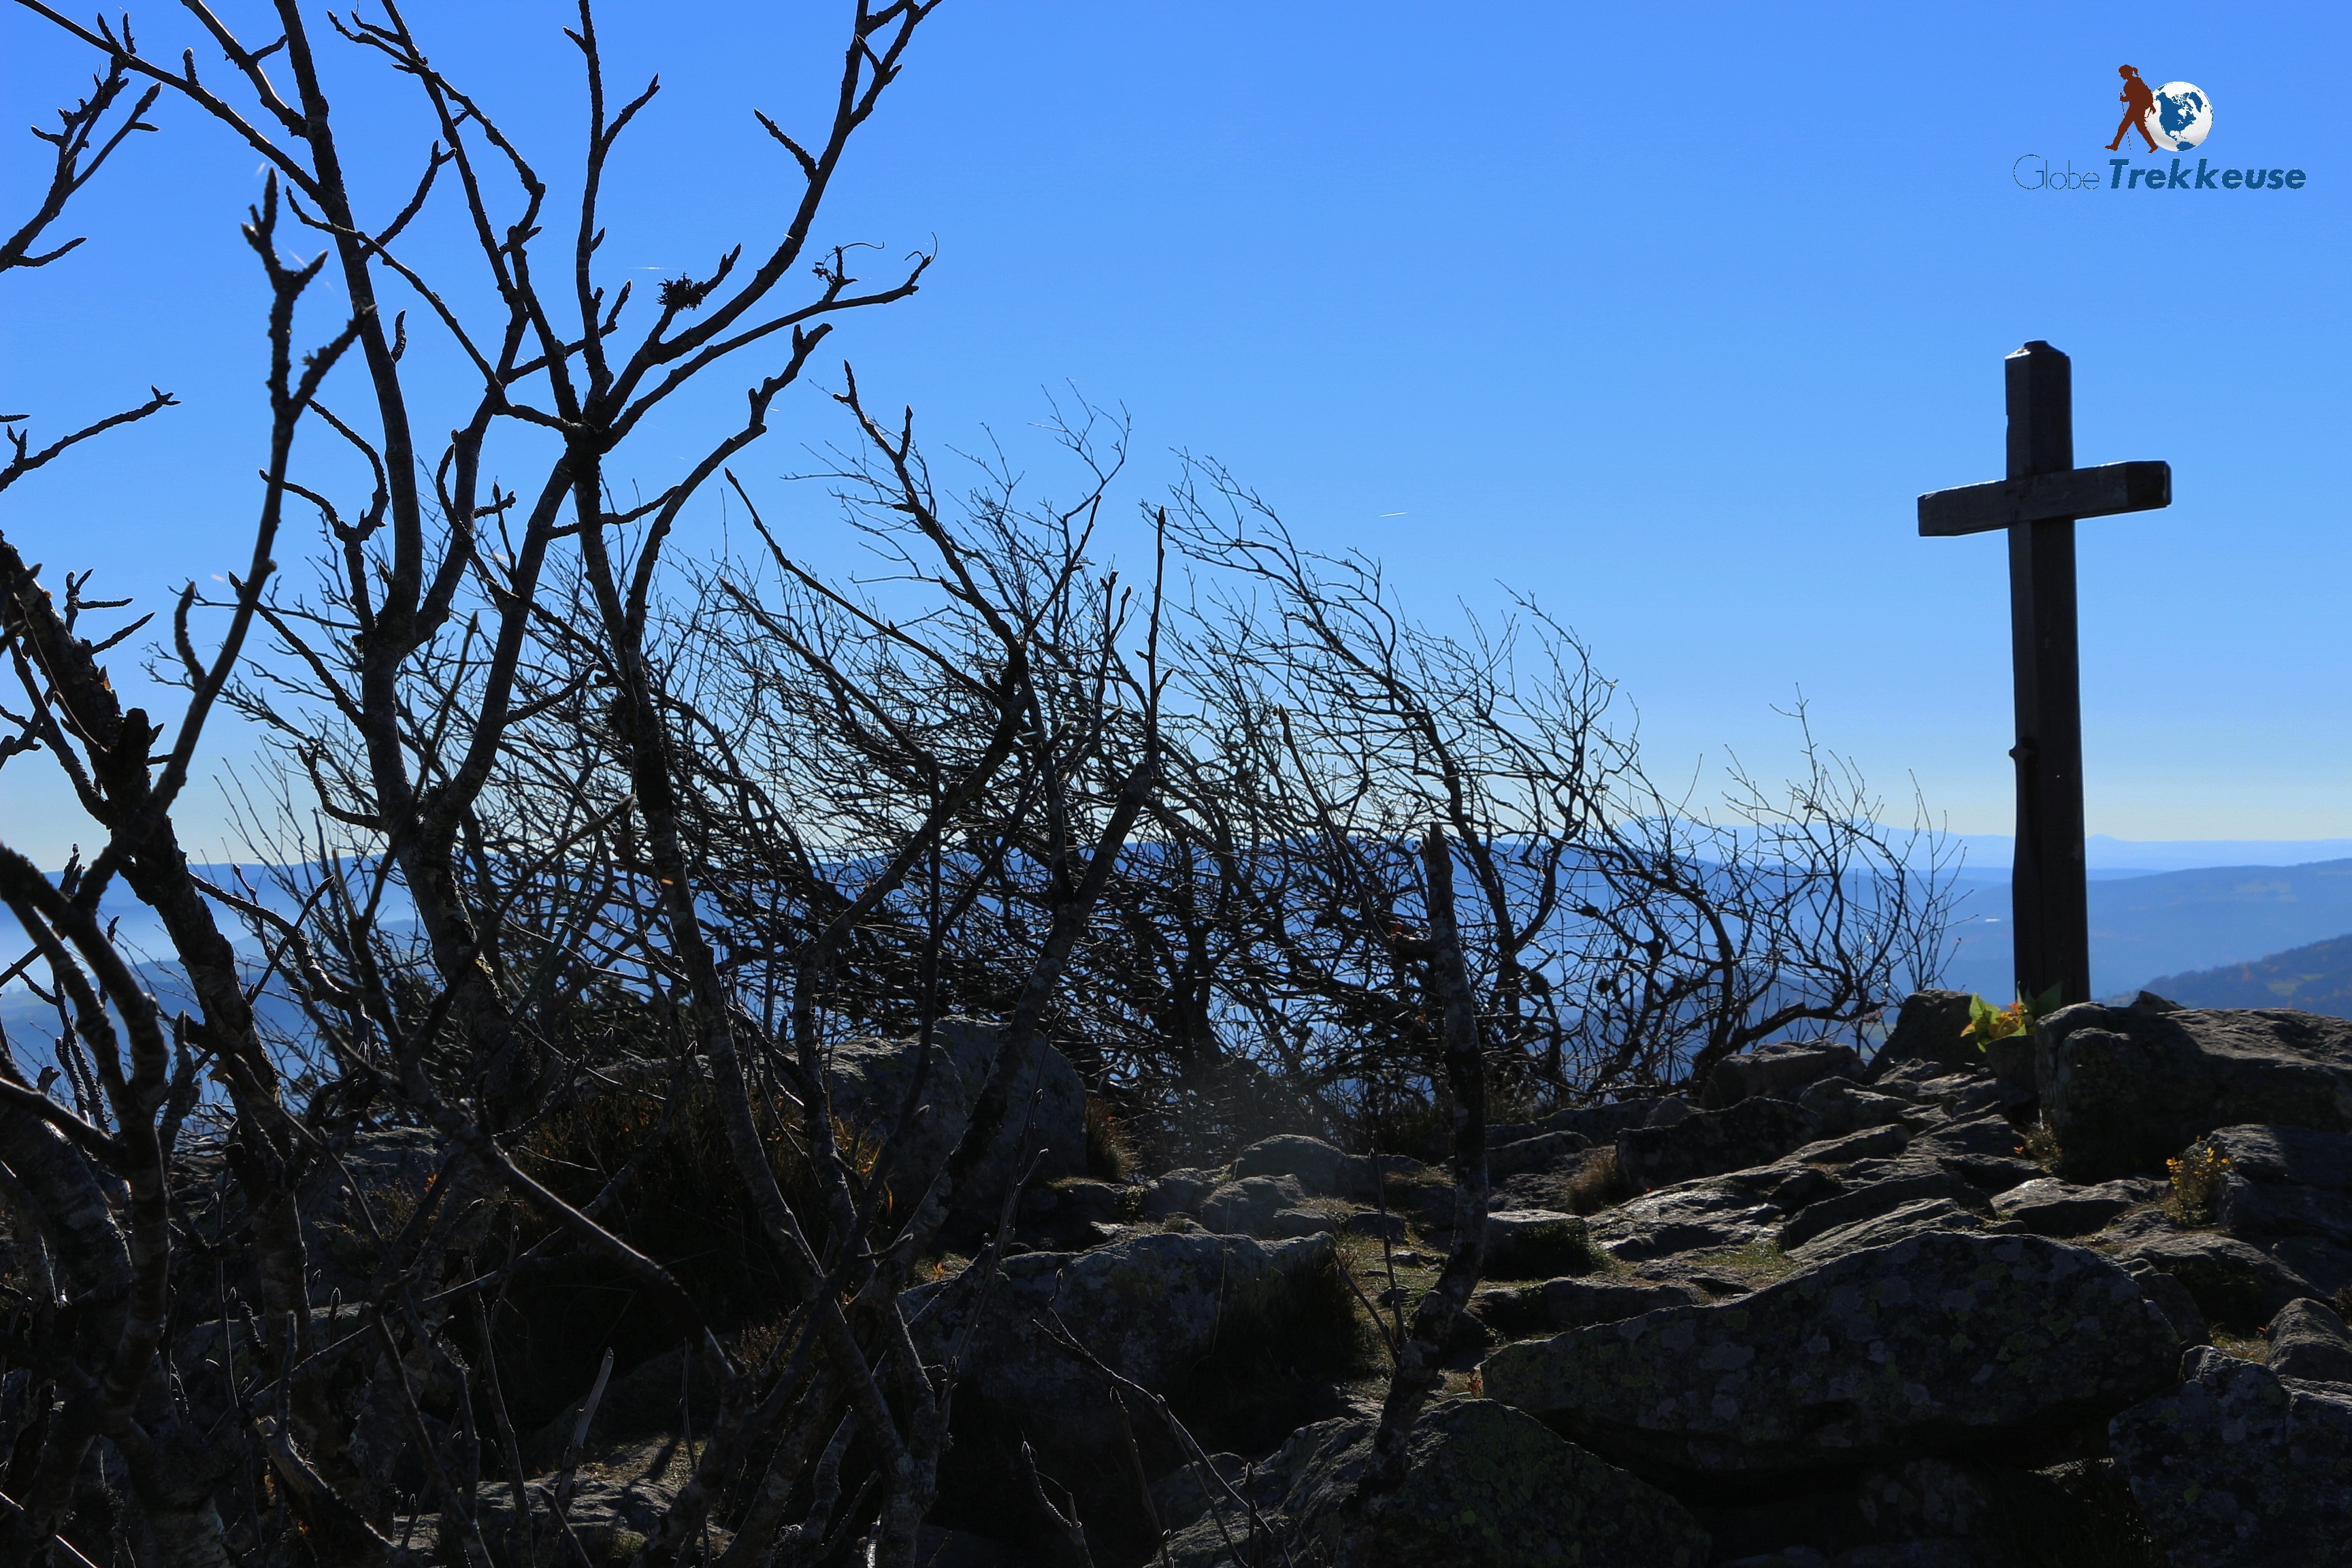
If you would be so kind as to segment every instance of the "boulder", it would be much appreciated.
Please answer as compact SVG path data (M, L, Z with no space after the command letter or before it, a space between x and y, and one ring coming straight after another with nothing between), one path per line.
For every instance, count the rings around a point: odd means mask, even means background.
M1587 1221L1575 1215L1538 1209L1496 1212L1487 1216L1484 1274L1495 1279L1545 1279L1591 1270L1596 1261L1589 1240Z
M2291 1302L2274 1317L2265 1332L2270 1345L2266 1363L2271 1371L2281 1377L2352 1384L2352 1337L2343 1318L2327 1304L2306 1298Z
M1624 1128L1644 1125L1663 1101L1654 1097L1624 1100L1597 1106L1563 1108L1531 1122L1489 1124L1488 1138L1490 1148L1553 1131L1572 1131L1596 1143L1609 1142Z
M1203 1223L1213 1232L1273 1238L1300 1237L1337 1229L1338 1217L1306 1206L1309 1199L1302 1183L1296 1176L1252 1176L1220 1186L1199 1204L1199 1213Z
M1930 1163L1991 1194L2002 1192L2046 1174L2041 1166L2022 1154L2023 1137L2004 1117L1995 1112L1954 1120L1915 1137L1906 1149L1906 1159L1915 1163Z
M1808 1086L1796 1098L1796 1102L1819 1119L1822 1137L1836 1138L1859 1131L1899 1122L1913 1108L1912 1102L1898 1096L1873 1092L1842 1077L1825 1078Z
M2155 1171L2196 1138L2221 1127L2252 1122L2352 1133L2352 1021L2287 1010L2186 1010L2157 1015L2084 1003L2053 1013L2037 1026L2037 1060L2044 1120L2061 1152L2058 1174L2084 1183Z
M1013 1069L1009 1113L962 1190L951 1195L954 1207L991 1220L1015 1173L1037 1156L1039 1181L1083 1173L1086 1163L1086 1089L1082 1077L1060 1053L1040 1042L1033 1045L1030 1061ZM921 1110L899 1149L894 1189L919 1193L945 1165L962 1137L996 1055L998 1032L977 1020L958 1017L941 1020L934 1030L932 1057ZM914 1038L866 1037L843 1041L830 1061L835 1112L866 1136L880 1139L892 1132L919 1062Z
M2120 1260L2138 1282L2144 1297L2161 1311L2173 1327L2177 1337L2183 1346L2210 1342L2210 1325L2193 1296L2179 1279L2142 1258L2134 1258Z
M1589 1218L1589 1233L1595 1247L1622 1261L1635 1262L1695 1251L1734 1247L1774 1236L1783 1220L1784 1211L1748 1191L1723 1182L1700 1182L1645 1194Z
M1720 1110L1759 1095L1787 1096L1802 1087L1832 1075L1850 1079L1859 1074L1861 1059L1852 1047L1826 1040L1811 1042L1780 1042L1765 1044L1720 1059L1710 1071L1698 1099L1701 1110Z
M1491 1148L1487 1155L1489 1177L1497 1180L1520 1173L1559 1166L1592 1146L1590 1140L1581 1134L1569 1130L1538 1134Z
M1619 1132L1616 1145L1620 1172L1638 1188L1646 1189L1769 1163L1819 1137L1820 1122L1809 1112L1784 1100L1751 1099L1721 1110L1695 1112L1673 1125L1653 1125Z
M1135 1481L1121 1417L1097 1375L1053 1343L1039 1318L1049 1310L1102 1363L1171 1401L1197 1431L1204 1412L1191 1401L1222 1379L1244 1385L1344 1371L1355 1331L1352 1302L1328 1236L1267 1243L1236 1236L1141 1231L1080 1254L1029 1253L1008 1258L984 1293L959 1276L908 1292L908 1315L926 1362L942 1362L969 1330L954 1410L954 1440L942 1468L937 1524L1018 1536L1027 1510L1004 1500L1027 1496L1013 1458L1021 1440L1031 1443L1041 1472L1074 1493L1101 1551L1111 1538L1136 1528ZM1153 1474L1180 1458L1153 1422L1139 1419L1133 1428Z
M1370 1456L1373 1422L1347 1418L1318 1424L1297 1432L1266 1468L1287 1482L1268 1522L1293 1542L1296 1561L1331 1561L1352 1535L1358 1561L1386 1565L1444 1564L1448 1568L1561 1568L1639 1563L1647 1568L1703 1568L1711 1556L1711 1539L1688 1511L1665 1493L1576 1447L1518 1411L1482 1399L1447 1399L1430 1405L1409 1434L1404 1483L1360 1521L1351 1518L1347 1505ZM1232 1546L1247 1539L1241 1520L1203 1518L1174 1534L1166 1552L1172 1568L1236 1568Z
M2128 1179L2086 1187L2043 1176L1994 1196L1993 1210L2000 1218L2015 1221L2035 1234L2061 1237L2085 1235L2102 1229L2127 1209L2163 1197L2166 1184L2145 1178Z
M1977 1213L1946 1196L1921 1199L1879 1215L1824 1231L1787 1252L1788 1258L1801 1267L1823 1262L1835 1257L1892 1243L1906 1237L1934 1231L1974 1231L1983 1229L1987 1222Z
M1882 1158L1905 1151L1914 1136L1911 1127L1901 1124L1881 1125L1803 1145L1789 1157L1802 1163L1821 1165L1845 1165L1860 1160Z
M2205 1144L2227 1157L2232 1174L2250 1182L2292 1184L2336 1191L2352 1191L2352 1133L2320 1131L2296 1126L2241 1125L2219 1128L2206 1136Z
M1926 1200L1944 1199L1968 1209L1987 1213L1985 1195L1970 1184L1937 1168L1907 1172L1859 1185L1808 1206L1778 1228L1775 1239L1783 1251L1793 1251L1818 1236Z
M1222 1184L1214 1172L1186 1168L1171 1170L1152 1180L1144 1189L1143 1213L1147 1218L1162 1219L1173 1215L1196 1213L1201 1201Z
M2312 1282L2267 1252L2245 1241L2210 1231L2157 1232L2120 1251L2119 1259L2137 1258L2181 1281L2209 1321L2247 1331L2264 1322L2293 1300L2314 1294Z
M1963 991L1928 990L1912 993L1900 1005L1895 1027L1866 1076L1873 1080L1906 1063L1928 1063L1948 1070L1981 1068L1983 1054L1963 1035L1970 1023L1972 994Z
M1468 1310L1499 1338L1511 1339L1620 1321L1665 1307L1703 1303L1709 1299L1696 1288L1681 1281L1603 1277L1556 1279L1538 1284L1482 1289L1472 1300Z
M1369 1203L1376 1199L1380 1173L1419 1178L1428 1170L1421 1162L1399 1155L1373 1156L1349 1154L1324 1141L1299 1134L1285 1134L1265 1139L1243 1150L1232 1165L1234 1178L1294 1175L1308 1194Z
M2109 1441L2149 1528L2173 1568L2330 1568L2342 1563L2352 1535L2352 1388L2283 1380L2268 1368L2201 1346L2184 1355L2181 1384L2118 1414L2109 1426Z
M2033 1237L1935 1233L1841 1257L1723 1305L1675 1308L1496 1350L1482 1365L1486 1394L1528 1410L1605 1458L1667 1477L1796 1475L1941 1454L1976 1444L2051 1432L2119 1410L2169 1383L2178 1345L2173 1330L2126 1271L2094 1252Z

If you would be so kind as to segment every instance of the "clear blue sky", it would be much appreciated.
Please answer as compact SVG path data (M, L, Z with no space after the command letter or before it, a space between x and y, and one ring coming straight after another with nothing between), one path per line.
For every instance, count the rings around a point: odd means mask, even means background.
M2078 462L2168 458L2173 509L2080 527L2090 826L2126 838L2308 838L2352 834L2352 707L2344 677L2352 546L2345 524L2348 12L2343 6L1571 7L949 0L850 163L828 232L900 252L936 241L940 259L915 301L849 322L831 343L880 400L913 402L936 443L1023 428L1064 382L1134 416L1136 495L1166 482L1176 447L1223 458L1314 542L1382 555L1433 619L1521 586L1580 629L1641 709L1653 754L1680 766L1729 745L1769 766L1787 739L1769 709L1803 689L1819 731L1895 794L1909 772L1958 830L2008 830L2006 562L1999 539L1916 538L1916 493L2000 476L2001 355L2042 337L2075 357ZM234 226L257 188L254 158L170 101L83 211L84 252L0 291L0 403L55 426L169 386L189 404L8 499L5 527L52 565L96 561L114 586L151 595L238 558L258 463L258 287ZM788 183L750 109L816 124L840 8L801 3L614 5L604 23L617 78L659 70L667 86L613 179L614 266L699 271L729 240L766 235ZM2215 163L2305 169L2299 192L2025 192L2011 181L2021 153L2104 173L2120 62L2211 95ZM411 20L555 168L579 142L559 5L415 3ZM88 68L27 14L0 8L0 120L44 118ZM426 138L406 98L346 60L338 102L383 131L366 166L395 205ZM744 470L781 476L842 427L812 388ZM12 839L50 848L53 797L19 761L0 780ZM851 559L820 495L767 481L812 556ZM0 166L1 218L21 209L38 147L19 132ZM713 382L700 413L732 417L750 365ZM184 16L151 7L142 38L177 54Z

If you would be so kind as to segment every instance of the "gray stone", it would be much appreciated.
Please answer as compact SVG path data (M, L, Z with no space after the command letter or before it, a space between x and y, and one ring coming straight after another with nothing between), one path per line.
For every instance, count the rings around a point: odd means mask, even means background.
M2181 1385L2124 1411L2109 1424L2110 1443L2149 1528L2174 1568L2339 1568L2352 1536L2352 1391L2327 1384L2286 1382L2265 1367L2200 1346L2183 1357Z
M2291 1300L2315 1293L2312 1282L2269 1253L2243 1240L2207 1230L2158 1233L2119 1252L2118 1258L2137 1258L2182 1281L2209 1321L2248 1331L2266 1321Z
M1817 1138L1821 1125L1811 1113L1783 1100L1750 1099L1721 1110L1697 1112L1673 1125L1627 1130L1617 1136L1619 1170L1638 1188L1646 1189L1769 1163Z
M906 1297L918 1348L930 1363L943 1361L968 1329L971 1334L956 1397L957 1436L941 1470L942 1498L957 1500L959 1515L940 1522L966 1523L1001 1500L1017 1474L1008 1456L1020 1438L1033 1444L1040 1469L1074 1491L1087 1520L1133 1524L1135 1490L1120 1416L1096 1375L1053 1343L1038 1319L1049 1310L1101 1362L1158 1394L1178 1393L1209 1365L1230 1363L1280 1370L1271 1355L1294 1353L1290 1341L1303 1334L1345 1333L1349 1318L1343 1284L1332 1285L1338 1253L1329 1236L1265 1243L1243 1237L1153 1231L1076 1254L1030 1253L1005 1258L994 1281L979 1300L961 1276L918 1288ZM1164 1436L1139 1420L1138 1439L1164 1446ZM1276 1348L1268 1334L1289 1335Z
M1428 1168L1420 1162L1398 1155L1373 1156L1349 1154L1325 1142L1300 1134L1283 1134L1264 1140L1244 1149L1235 1159L1232 1172L1236 1179L1255 1176L1296 1176L1308 1195L1343 1198L1369 1204L1376 1197L1380 1173L1416 1179L1425 1175Z
M1718 1182L1700 1182L1647 1194L1588 1219L1592 1244L1620 1260L1636 1262L1688 1252L1736 1247L1774 1236L1783 1218L1782 1210L1734 1185Z
M1825 1041L1768 1043L1718 1060L1708 1075L1698 1103L1703 1110L1720 1110L1758 1095L1784 1096L1831 1075L1854 1077L1860 1070L1860 1058L1851 1047Z
M1396 1214L1368 1211L1359 1211L1347 1216L1339 1227L1347 1234L1364 1236L1394 1243L1402 1241L1408 1233L1405 1220Z
M1649 1128L1662 1128L1678 1125L1694 1114L1696 1109L1682 1097L1675 1096L1659 1100L1653 1106L1647 1118L1641 1125Z
M1754 1193L1788 1214L1811 1204L1825 1199L1845 1190L1843 1182L1827 1169L1805 1160L1803 1149L1775 1163L1727 1174L1719 1179L1721 1184Z
M1579 1132L1561 1131L1528 1137L1490 1149L1488 1155L1489 1178L1499 1179L1521 1173L1559 1166L1570 1161L1591 1146L1590 1140Z
M2089 1183L2155 1170L2195 1139L2220 1127L2256 1122L2352 1133L2352 1021L2287 1010L2184 1010L2158 1016L2085 1004L2056 1011L2037 1026L2037 1060L2045 1121L2061 1152L2059 1174Z
M1983 1047L1984 1065L1989 1072L2001 1084L2029 1098L2038 1094L2035 1044L2029 1032L1987 1041Z
M1911 1061L1930 1063L1946 1069L1977 1068L1982 1066L1982 1054L1963 1036L1970 1022L1971 993L1931 989L1912 994L1901 1004L1895 1028L1874 1063L1869 1077L1875 1079L1890 1069Z
M1805 1163L1843 1165L1864 1159L1880 1158L1897 1153L1907 1148L1915 1133L1908 1126L1897 1124L1877 1126L1802 1145L1789 1157Z
M1193 1169L1180 1169L1168 1171L1146 1185L1142 1209L1146 1216L1156 1219L1196 1211L1200 1202L1222 1184L1215 1173Z
M1563 1108L1529 1123L1495 1123L1488 1128L1489 1144L1503 1144L1553 1131L1572 1131L1596 1143L1612 1142L1620 1130L1644 1124L1662 1102L1656 1096L1619 1100L1598 1106Z
M1793 1474L1935 1455L1974 1444L2054 1430L2121 1409L2170 1382L2178 1341L2126 1272L2094 1252L2033 1237L1936 1233L1842 1257L1723 1305L1674 1308L1495 1351L1481 1367L1487 1394L1527 1409L1602 1457L1668 1476Z
M2022 1155L2023 1135L1996 1112L1952 1121L1915 1137L1906 1152L1909 1161L1932 1163L1990 1194L1997 1194L2046 1174L2041 1166Z
M2227 1157L2232 1173L2244 1180L2268 1184L2286 1184L2338 1191L2352 1191L2352 1133L2319 1131L2295 1126L2239 1125L2220 1128L2208 1134L2203 1142Z
M2210 1325L2193 1296L2179 1279L2142 1258L2134 1258L2120 1260L2139 1284L2144 1297L2164 1314L2183 1346L2210 1342Z
M1847 1191L1807 1207L1777 1229L1776 1242L1783 1250L1791 1252L1829 1231L1886 1214L1919 1201L1943 1198L1965 1208L1987 1213L1985 1195L1969 1184L1938 1169L1928 1168L1851 1187Z
M956 1208L990 1216L1017 1172L1037 1156L1039 1181L1083 1173L1086 1157L1085 1081L1065 1057L1041 1042L1033 1045L1030 1061L1011 1068L1011 1110L963 1188L950 1198ZM970 1018L948 1018L936 1026L923 1105L907 1138L900 1142L893 1187L919 1193L945 1165L962 1137L996 1055L998 1032ZM886 1137L894 1128L918 1065L917 1042L910 1037L853 1037L835 1047L830 1063L835 1114L872 1137Z
M1291 1539L1296 1561L1331 1561L1352 1536L1358 1561L1383 1565L1445 1564L1447 1568L1556 1568L1638 1563L1646 1568L1703 1568L1711 1555L1711 1540L1687 1510L1665 1493L1572 1446L1518 1411L1482 1399L1445 1399L1431 1405L1409 1435L1404 1483L1360 1521L1351 1518L1348 1504L1370 1455L1373 1423L1351 1418L1321 1423L1296 1432L1267 1467L1287 1481L1271 1522ZM1171 1568L1235 1568L1229 1544L1245 1532L1204 1518L1179 1531L1167 1544Z
M2008 1190L1993 1198L1994 1213L2003 1219L2014 1220L2034 1234L2061 1237L2085 1235L2102 1229L2128 1208L2163 1197L2166 1184L2145 1179L2129 1179L2091 1186L2077 1185L2044 1176Z
M1839 1256L1892 1243L1905 1237L1932 1231L1971 1231L1983 1229L1986 1223L1979 1214L1946 1197L1922 1199L1883 1214L1825 1231L1787 1252L1790 1260L1802 1266L1819 1263Z
M2233 1174L2223 1177L2215 1205L2215 1216L2231 1234L2264 1237L2312 1236L2352 1245L2352 1193L2281 1183L2250 1182Z
M1835 1138L1855 1131L1899 1122L1913 1110L1912 1102L1901 1097L1871 1091L1843 1078L1825 1078L1807 1087L1795 1098L1798 1104L1819 1118L1823 1137Z
M1277 1215L1302 1212L1308 1196L1303 1184L1295 1175L1265 1176L1260 1174L1223 1184L1200 1202L1198 1210L1201 1219L1211 1230L1223 1233L1255 1236L1274 1236Z
M2283 1308L2268 1327L2268 1367L2281 1377L2352 1384L2352 1332L2348 1332L2344 1319L2326 1302L2302 1298Z
M1587 1221L1575 1215L1543 1210L1514 1210L1490 1214L1486 1221L1486 1277L1499 1279L1545 1279L1589 1269L1594 1258L1589 1241Z
M1665 1307L1703 1303L1710 1299L1696 1288L1682 1281L1595 1277L1558 1279L1533 1285L1502 1287L1477 1292L1468 1310L1501 1339L1518 1338L1620 1321Z

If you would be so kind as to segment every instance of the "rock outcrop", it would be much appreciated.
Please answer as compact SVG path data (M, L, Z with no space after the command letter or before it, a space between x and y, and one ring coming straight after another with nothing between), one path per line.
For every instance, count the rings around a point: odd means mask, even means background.
M1703 1568L1712 1555L1710 1536L1675 1499L1565 1441L1529 1416L1488 1400L1444 1401L1426 1411L1411 1432L1402 1487L1357 1519L1346 1508L1370 1452L1371 1421L1341 1418L1297 1433L1266 1468L1278 1494L1260 1515L1293 1550L1292 1561L1330 1561L1346 1537L1360 1533L1356 1561L1384 1565L1463 1565L1466 1568ZM1198 1520L1173 1536L1167 1553L1173 1568L1239 1568L1234 1547L1250 1539L1247 1517L1230 1508L1222 1518Z
M2127 1273L2094 1252L2030 1236L1929 1234L1833 1259L1727 1304L1676 1308L1496 1351L1483 1367L1487 1395L1529 1411L1601 1456L1651 1473L1777 1475L1849 1467L1861 1461L1930 1456L1998 1437L2043 1433L2117 1411L2169 1381L2177 1340Z
M1084 1173L1086 1159L1086 1085L1081 1076L1060 1053L1038 1042L1028 1063L1015 1065L1010 1112L952 1203L989 1219L1014 1174L1036 1156L1042 1181ZM938 1024L920 1110L899 1149L894 1188L919 1194L957 1149L982 1091L998 1047L996 1031L974 1020L950 1017ZM835 1113L865 1135L878 1141L891 1135L919 1064L916 1040L905 1037L861 1037L840 1043L831 1058Z
M2121 1412L2109 1426L2110 1443L2146 1521L2172 1568L2330 1568L2342 1563L2352 1535L2352 1387L2284 1379L2269 1368L2200 1347L2184 1356L2180 1385Z
M2251 1122L2352 1133L2352 1021L2286 1010L2182 1010L2160 1015L2084 1004L2054 1012L2037 1026L2037 1066L2043 1119L2060 1149L2059 1175L2087 1184L2156 1171L2193 1140L2218 1128Z

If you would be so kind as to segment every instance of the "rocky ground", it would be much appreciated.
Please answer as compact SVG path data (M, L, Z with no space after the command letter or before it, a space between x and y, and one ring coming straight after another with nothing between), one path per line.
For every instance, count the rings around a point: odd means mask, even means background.
M1495 1194L1485 1278L1455 1342L1445 1390L1414 1429L1407 1483L1379 1516L1372 1561L1386 1565L1811 1568L2341 1564L2352 1561L2352 1023L2292 1013L2073 1006L1987 1054L1961 1038L1965 996L1915 995L1874 1061L1832 1044L1769 1046L1721 1064L1696 1096L1629 1100L1490 1130ZM923 1322L941 1344L971 1331L947 1475L927 1545L938 1568L1078 1562L1034 1497L1076 1513L1098 1567L1231 1568L1328 1561L1387 1379L1371 1320L1410 1310L1452 1243L1453 1192L1439 1171L1285 1135L1242 1149L1229 1165L1116 1182L1068 1175L1032 1189L1020 1207L1018 1248L976 1325L942 1310ZM665 1453L595 1468L573 1509L602 1538L626 1542L628 1515L659 1503Z

